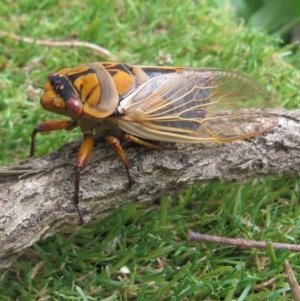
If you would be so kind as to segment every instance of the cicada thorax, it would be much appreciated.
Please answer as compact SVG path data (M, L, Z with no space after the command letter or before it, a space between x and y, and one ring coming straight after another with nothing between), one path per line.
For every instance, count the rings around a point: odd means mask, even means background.
M74 68L66 68L54 73L49 74L47 81L44 86L44 93L41 99L41 103L44 109L49 111L68 116L75 119L81 117L82 113L97 118L104 118L112 115L121 100L134 91L140 85L149 80L149 76L142 68L124 64L108 63L90 63ZM80 108L76 110L72 108L72 105Z

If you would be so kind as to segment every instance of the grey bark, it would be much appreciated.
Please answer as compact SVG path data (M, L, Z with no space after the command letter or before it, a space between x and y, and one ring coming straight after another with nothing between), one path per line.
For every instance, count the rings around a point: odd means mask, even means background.
M81 196L80 207L84 215L85 223L101 218L115 210L120 206L126 203L151 201L163 195L169 195L181 192L192 185L210 181L243 182L252 177L260 177L268 175L283 174L297 176L300 170L300 111L289 112L284 110L277 126L265 134L250 139L222 144L178 145L178 149L168 150L158 152L128 143L123 146L131 167L130 171L134 181L133 187L128 190L128 180L123 166L114 150L105 143L99 143L95 147L88 165L82 173L81 184ZM27 247L39 240L58 233L72 232L79 224L79 220L72 201L74 192L74 165L80 141L76 141L65 145L60 149L42 157L23 161L12 167L0 167L0 267L7 267Z

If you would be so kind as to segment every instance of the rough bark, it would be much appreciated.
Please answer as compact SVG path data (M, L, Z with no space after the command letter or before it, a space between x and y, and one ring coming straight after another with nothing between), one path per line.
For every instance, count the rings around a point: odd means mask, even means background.
M174 194L184 190L192 185L210 181L243 182L250 178L276 174L297 175L300 169L300 111L289 112L283 110L283 114L277 126L265 134L246 140L222 144L178 145L178 149L168 150L157 152L129 143L124 145L125 152L131 166L131 174L134 180L134 186L128 191L128 180L122 164L114 150L103 142L96 145L88 165L82 173L81 186L81 198L80 207L84 215L85 223L103 217L123 204L150 201L163 195ZM37 241L53 234L71 232L78 226L79 220L72 201L74 192L74 164L80 141L67 144L60 149L45 156L23 161L12 167L0 167L0 267L8 267L20 252Z

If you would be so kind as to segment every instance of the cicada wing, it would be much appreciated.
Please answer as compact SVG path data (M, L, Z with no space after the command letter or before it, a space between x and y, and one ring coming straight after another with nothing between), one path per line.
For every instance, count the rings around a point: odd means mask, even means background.
M171 74L162 75L149 80L121 103L124 108L125 115L117 119L118 125L125 131L137 136L147 139L170 142L192 143L215 142L223 142L241 139L253 136L268 130L277 124L280 112L276 111L264 110L266 108L278 107L273 98L261 88L258 84L247 77L235 73L214 69L187 69Z

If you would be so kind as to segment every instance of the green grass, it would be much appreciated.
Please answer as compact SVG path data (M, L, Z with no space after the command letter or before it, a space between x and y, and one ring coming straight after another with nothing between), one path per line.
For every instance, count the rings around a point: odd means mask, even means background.
M286 1L286 2L279 0L268 1L262 0L232 0L232 2L236 8L236 14L243 17L247 22L249 24L258 29L267 31L268 33L277 34L281 36L285 41L293 39L292 31L295 26L300 24L300 5L295 1Z
M298 254L289 252L252 249L244 250L208 243L187 242L187 233L189 229L203 233L228 237L297 244L300 231L299 206L299 181L280 177L257 179L242 185L237 184L211 183L191 188L182 195L162 198L151 203L125 206L103 220L87 225L72 235L58 235L39 242L29 249L9 268L0 272L0 300L228 300L292 300L283 267L283 260L288 259L297 276L300 264ZM194 1L179 0L155 1L63 1L47 0L39 2L4 0L1 6L0 29L13 33L38 39L68 40L75 39L95 43L107 48L122 62L146 65L164 65L203 67L218 67L247 74L263 83L286 108L297 109L300 102L300 55L293 46L281 48L279 39L245 27L242 21L235 19L229 6L216 6L212 0ZM38 101L43 90L25 83L42 86L49 72L93 61L109 61L114 60L86 48L61 48L37 46L15 41L7 37L0 37L0 165L11 165L28 156L32 128L39 122L58 117L42 110ZM72 133L55 133L37 136L37 155L43 155L69 141L80 137L80 132ZM120 271L126 266L131 273L125 274Z

